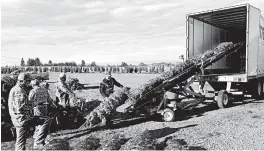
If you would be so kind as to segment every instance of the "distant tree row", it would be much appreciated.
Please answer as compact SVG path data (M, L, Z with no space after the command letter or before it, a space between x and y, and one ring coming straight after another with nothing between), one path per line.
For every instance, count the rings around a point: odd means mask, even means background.
M77 66L76 62L68 62L62 63L64 62L56 63L52 63L50 60L48 64L44 64L44 66Z
M44 63L44 64L41 62L39 58L34 58L36 59L30 58L28 59L26 63L25 62L23 58L21 60L20 66L48 66L78 66L76 62L72 61L73 62L64 62L54 63L50 60L49 59L48 63ZM84 60L81 60L81 62L80 66L87 66L96 67L98 66L94 61L89 64L86 64ZM118 66L123 67L132 66L134 65L129 65L125 62L121 62L120 66L119 64ZM148 66L142 62L137 66Z
M36 66L12 67L1 67L1 73L4 74L8 74L16 70L21 69L25 71L44 72L62 72L81 73L100 73L108 71L112 71L114 73L161 73L165 71L170 69L173 66L168 66L160 65L158 66L124 66L126 67L118 66L88 66L90 67L84 66L58 66Z

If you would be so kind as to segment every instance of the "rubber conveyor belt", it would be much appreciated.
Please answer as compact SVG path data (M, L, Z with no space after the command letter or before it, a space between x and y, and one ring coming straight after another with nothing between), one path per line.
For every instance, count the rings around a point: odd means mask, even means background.
M184 70L178 74L167 80L158 86L154 88L150 91L143 95L138 99L133 101L133 102L135 102L127 106L129 106L137 102L146 98L150 98L151 95L156 92L163 91L165 90L166 91L171 89L176 86L174 85L180 84L188 79L194 75L201 73L201 69L204 69L223 58L228 56L236 52L242 47L243 43L244 42L239 42L241 43L237 43L233 44L233 46L228 48L227 50L220 51L220 53L214 55L203 61L199 61L194 65ZM129 98L131 99L133 100L133 98Z

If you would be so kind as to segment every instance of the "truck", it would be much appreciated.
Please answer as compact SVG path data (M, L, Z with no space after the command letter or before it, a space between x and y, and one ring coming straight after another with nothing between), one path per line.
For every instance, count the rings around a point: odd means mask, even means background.
M230 99L231 97L243 100L246 97L252 97L256 99L264 98L264 22L264 18L261 14L261 10L249 4L244 4L235 6L211 10L193 13L188 14L186 18L186 58L192 57L192 56L203 53L204 51L213 49L219 44L223 42L244 42L243 46L239 52L223 58L210 66L204 69L204 73L199 78L199 80L203 85L206 81L212 88L203 91L206 93L213 93L219 107L222 108L226 107L231 103Z
M261 14L260 10L248 4L245 4L236 6L188 14L186 18L186 56L187 60L213 51L221 45L231 44L232 47L226 47L225 51L208 58L204 62L201 60L165 81L137 99L131 98L120 108L131 113L144 111L148 114L158 113L162 115L164 121L170 122L174 120L176 110L189 110L201 103L207 100L212 100L217 103L219 108L224 108L229 106L234 101L244 101L246 97L259 99L264 97L264 61L262 60L264 57L264 18ZM204 91L198 92L193 89L192 84L197 80ZM173 99L166 96L167 92L175 94ZM208 83L207 87L203 87L205 83ZM186 105L183 101L189 100Z

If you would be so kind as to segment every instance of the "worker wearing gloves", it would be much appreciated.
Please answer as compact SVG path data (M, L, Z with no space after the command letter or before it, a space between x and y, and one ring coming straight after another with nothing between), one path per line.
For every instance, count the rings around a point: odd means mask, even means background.
M29 101L33 104L35 125L35 132L33 137L34 139L34 144L33 148L35 149L39 149L44 147L45 143L45 138L47 137L49 130L51 122L51 120L48 116L48 104L50 104L50 96L48 92L45 88L41 87L40 88L40 83L38 80L34 80L32 81L31 82L31 86L34 88L30 91L29 96Z
M99 87L100 92L103 97L109 97L114 91L114 86L115 86L123 88L124 86L122 85L118 82L111 76L111 71L107 72L106 71L105 77L101 83L100 84L100 89Z
M31 80L29 75L25 73L21 73L18 77L18 80L15 86L10 91L8 103L9 111L13 125L15 126L16 132L16 137L15 150L25 150L26 138L26 134L28 129L30 125L29 123L33 118L33 110L31 102L28 100L28 96L26 92L26 87L30 84L30 80Z
M64 107L69 106L69 101L70 97L75 97L75 95L72 91L68 86L66 82L66 75L65 73L61 73L60 72L59 77L56 88L56 103L63 106Z

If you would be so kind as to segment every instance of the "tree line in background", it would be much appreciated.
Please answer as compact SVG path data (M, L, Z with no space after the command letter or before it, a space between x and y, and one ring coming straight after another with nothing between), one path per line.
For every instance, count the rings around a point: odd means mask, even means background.
M30 58L26 61L28 62L26 64L23 58L21 60L20 66L49 66L89 66L94 67L98 66L94 61L89 64L86 64L84 60L81 61L81 64L77 64L77 63L73 61L71 62L64 62L54 63L50 60L49 59L48 63L44 63L44 64L41 62L39 58L34 58L36 59ZM116 66L124 67L131 66L136 66L131 64L129 65L125 62L121 62L121 64ZM142 62L137 66L146 66L148 65ZM183 59L184 58L180 58L182 57L184 56L182 54L179 59ZM167 63L162 63L165 64ZM171 64L166 64L169 65ZM109 66L108 64L107 66Z
M50 60L49 59L48 63L44 63L44 64L41 62L39 58L34 58L36 59L30 58L28 59L26 63L25 62L23 58L22 57L20 64L20 66L77 66L76 62L72 61L73 62L66 62L54 63ZM85 64L84 60L82 60L82 65Z
M11 67L5 66L7 67L1 67L1 73L4 74L10 74L10 73L18 70L22 70L28 72L62 72L81 73L100 73L110 71L113 73L150 73L155 74L160 73L171 70L171 69L176 66L172 64L163 65L165 64L161 65L157 65L141 66L115 66L23 66Z
M4 74L8 74L14 71L18 70L22 70L28 72L61 72L82 73L99 73L108 71L112 71L114 73L155 73L155 74L170 70L175 67L176 64L166 63L154 63L150 65L148 65L142 62L140 64L136 65L129 65L125 62L121 62L121 64L119 65L109 65L103 66L97 65L94 61L87 65L83 59L81 62L82 63L77 65L74 61L70 62L66 62L54 63L50 60L46 63L42 63L39 58L29 58L25 64L25 62L23 58L21 60L20 66L11 66L1 67L1 73ZM180 59L183 59L183 56L180 56Z
M64 62L54 63L50 60L49 59L48 63L44 63L44 64L41 62L39 58L29 58L25 64L25 62L23 58L22 57L20 64L20 66L48 66L78 66L76 62L72 61L73 62ZM79 65L82 66L89 66L96 67L97 65L94 61L89 64L86 64L84 60L83 59ZM120 66L125 67L125 66L129 66L126 62L122 62ZM145 65L144 63L140 63L140 65Z

